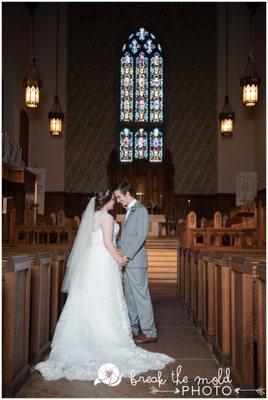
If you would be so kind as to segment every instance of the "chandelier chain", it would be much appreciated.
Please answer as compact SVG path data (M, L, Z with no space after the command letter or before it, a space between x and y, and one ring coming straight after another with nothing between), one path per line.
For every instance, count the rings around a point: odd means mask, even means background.
M249 57L252 58L253 58L253 39L252 41L253 37L253 12L251 9L250 14L250 50Z
M55 93L56 91L55 95L57 96L58 88L58 33L59 17L59 5L57 2L57 13L56 20L57 18L56 25L56 84L55 89L56 87Z
M228 33L229 15L229 6L227 1L226 6L226 68L225 66L226 74L226 96L228 96L228 43Z
M33 12L32 17L32 59L35 59L35 53L34 49L35 41L35 12Z

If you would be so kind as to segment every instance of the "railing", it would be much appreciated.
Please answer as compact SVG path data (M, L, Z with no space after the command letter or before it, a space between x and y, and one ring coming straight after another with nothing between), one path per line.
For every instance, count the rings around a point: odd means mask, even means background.
M178 230L179 242L183 245L190 247L198 247L202 248L217 247L221 247L237 249L257 249L257 228L215 228L211 227L203 228L189 228L188 230L186 224L180 223Z
M70 226L65 227L51 226L45 225L47 226L32 226L16 225L15 228L15 246L41 245L61 245L65 244L71 246L73 244L77 230L77 228Z
M174 222L159 222L158 227L159 231L158 232L158 236L161 237L178 237L178 226L177 222L173 221Z

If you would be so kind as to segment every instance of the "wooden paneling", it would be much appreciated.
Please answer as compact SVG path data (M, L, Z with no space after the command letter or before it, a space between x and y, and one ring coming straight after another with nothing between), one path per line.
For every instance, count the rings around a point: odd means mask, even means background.
M77 216L75 215L81 216L83 211L85 210L89 201L94 195L93 193L67 193L65 199L65 214L70 217L72 217Z
M188 212L194 211L200 218L204 217L207 219L213 218L214 212L216 211L215 200L215 195L197 195L179 194L174 195L174 218L178 219L183 218L181 219L186 219Z
M46 192L45 195L45 215L50 215L54 211L57 215L57 211L64 210L66 215L65 204L66 192Z
M174 181L173 174L174 170L171 159L170 152L166 151L165 157L162 164L150 163L146 160L135 160L132 164L120 163L118 152L112 152L108 170L109 172L109 182L111 187L123 181L129 182L134 189L134 193L144 204L155 203L157 204L157 213L165 214L168 219L172 218L173 203ZM118 211L122 213L122 209L118 208ZM137 193L142 193L142 196L138 195Z
M143 182L145 186L146 196L142 201L145 202L149 199L152 200L164 192L164 197L159 200L160 208L157 212L161 214L161 208L166 215L167 219L174 220L185 218L190 211L195 211L200 220L204 217L208 220L213 218L216 211L218 211L223 215L229 212L231 207L235 206L235 193L224 194L218 193L214 195L203 195L173 194L173 168L172 163L168 169L164 165L163 171L160 171L160 165L156 168L147 169L146 163L134 164L129 165L128 167L120 165L115 166L115 161L111 161L111 165L113 164L115 168L110 168L110 181L108 186L125 179L136 187L139 182ZM73 217L76 215L80 216L86 207L89 200L94 194L89 193L46 192L45 203L45 214L48 215L52 212L56 212L62 209L68 217ZM266 195L265 190L258 192L257 200L261 206L265 216ZM122 212L122 208L116 207L115 212ZM260 231L264 232L265 225L260 225ZM265 236L263 235L262 244L265 243ZM116 151L113 157L116 157ZM199 226L201 221L198 221Z
M217 211L221 212L222 215L229 214L231 208L236 206L236 198L235 193L217 193L215 196L215 211Z

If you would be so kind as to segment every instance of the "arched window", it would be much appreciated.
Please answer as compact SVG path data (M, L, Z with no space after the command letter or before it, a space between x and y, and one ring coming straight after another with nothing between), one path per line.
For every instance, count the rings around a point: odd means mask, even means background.
M162 162L163 156L163 62L162 49L155 36L144 28L142 26L137 32L130 35L127 42L122 46L120 78L120 162L131 162L135 159L147 159L151 162Z
M162 161L163 153L162 155L163 149L163 136L161 131L157 128L154 129L154 130L150 132L149 146L150 150L149 158L150 162L157 162Z
M120 160L124 162L132 162L133 160L133 134L128 128L124 128L120 133Z

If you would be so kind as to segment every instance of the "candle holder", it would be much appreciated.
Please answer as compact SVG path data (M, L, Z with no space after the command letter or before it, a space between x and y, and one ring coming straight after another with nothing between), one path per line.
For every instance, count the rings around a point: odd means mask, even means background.
M34 219L33 223L34 221L33 225L36 226L37 218L37 212L39 205L39 203L35 202L33 204L34 215Z

